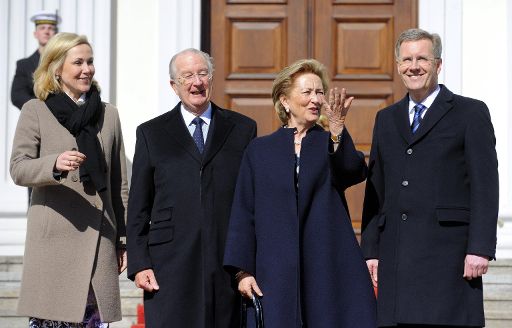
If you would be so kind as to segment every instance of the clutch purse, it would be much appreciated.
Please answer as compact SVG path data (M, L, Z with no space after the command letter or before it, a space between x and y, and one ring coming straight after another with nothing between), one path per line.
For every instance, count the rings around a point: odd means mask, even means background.
M263 308L260 300L258 296L257 296L253 292L251 299L252 300L247 300L246 298L242 297L241 308L241 328L246 328L247 326L247 310L248 302L251 302L255 310L255 316L256 328L264 328L264 323Z

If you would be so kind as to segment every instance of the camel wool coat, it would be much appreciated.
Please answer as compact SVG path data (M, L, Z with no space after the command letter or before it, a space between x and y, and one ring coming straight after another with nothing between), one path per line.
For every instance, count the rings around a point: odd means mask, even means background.
M18 308L18 314L45 319L72 322L81 322L84 316L89 288L91 284L95 293L102 322L121 321L120 298L116 249L125 238L125 219L128 191L125 156L120 123L117 109L109 104L104 104L103 112L98 124L99 131L98 136L104 155L106 166L107 191L100 196L91 183L80 182L78 171L63 172L60 180L54 177L53 168L57 158L64 151L78 149L75 138L56 119L44 102L34 99L24 104L16 129L10 163L10 172L15 184L33 188L32 198L27 217L27 232L25 245L24 264Z

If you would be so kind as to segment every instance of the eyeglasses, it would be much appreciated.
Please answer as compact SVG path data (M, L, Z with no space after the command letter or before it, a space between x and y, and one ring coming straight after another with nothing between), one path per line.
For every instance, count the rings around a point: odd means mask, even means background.
M431 57L420 57L414 58L410 57L406 57L401 59L400 60L399 58L398 63L400 67L409 67L413 65L414 61L416 61L417 65L422 66L426 66L433 62L439 58Z
M178 82L183 85L189 85L193 83L197 77L200 81L205 82L211 79L212 75L208 72L204 71L196 73L187 73L178 77Z

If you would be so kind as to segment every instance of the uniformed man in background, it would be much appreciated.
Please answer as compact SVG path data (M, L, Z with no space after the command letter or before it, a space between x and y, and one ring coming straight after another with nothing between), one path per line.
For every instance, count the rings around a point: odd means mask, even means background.
M33 33L39 44L38 49L29 57L18 60L16 66L16 72L13 81L11 91L11 100L14 105L21 110L22 106L29 100L35 98L33 87L33 74L39 63L40 56L49 39L55 35L58 30L57 26L60 21L60 18L56 12L41 11L31 17L31 21L35 23L35 29Z

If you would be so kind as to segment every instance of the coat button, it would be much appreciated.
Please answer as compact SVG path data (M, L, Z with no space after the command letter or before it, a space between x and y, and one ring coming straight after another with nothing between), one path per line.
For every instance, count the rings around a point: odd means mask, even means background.
M402 214L401 217L402 220L405 221L406 221L408 217L407 214Z
M414 151L410 148L406 150L406 153L409 155L411 155L413 152Z
M406 187L407 185L408 187L408 183L409 184L407 180L403 180L405 181L402 181L402 186Z
M78 178L76 174L74 175L72 175L71 179L73 182L77 182L78 180Z

